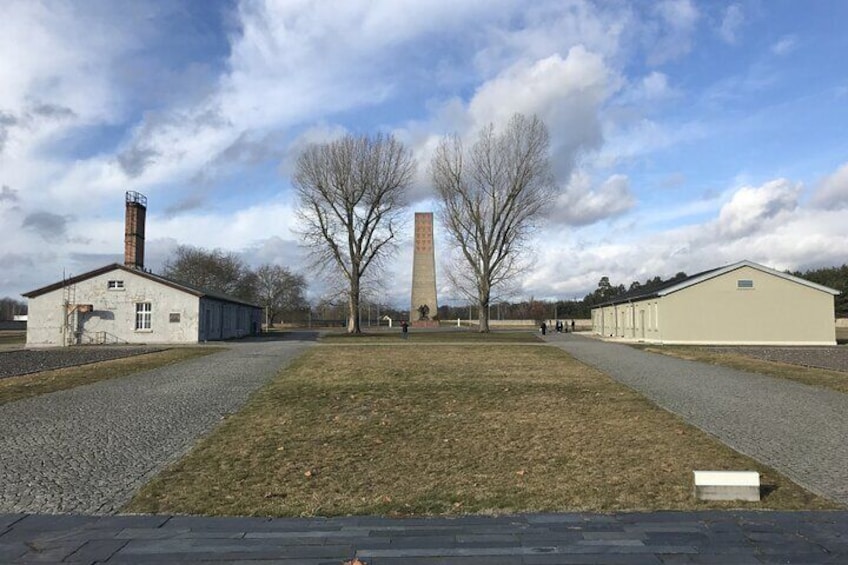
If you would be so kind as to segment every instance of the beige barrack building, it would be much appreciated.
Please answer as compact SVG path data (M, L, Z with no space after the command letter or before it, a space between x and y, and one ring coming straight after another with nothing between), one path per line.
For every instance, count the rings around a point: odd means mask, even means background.
M746 260L650 288L640 289L623 294L592 309L593 334L649 343L670 344L743 345L836 345L834 299L839 291Z

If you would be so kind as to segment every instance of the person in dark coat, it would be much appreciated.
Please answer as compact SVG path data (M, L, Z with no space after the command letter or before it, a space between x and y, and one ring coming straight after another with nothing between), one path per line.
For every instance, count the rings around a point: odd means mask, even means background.
M543 321L540 326L540 328L542 335L546 335L547 325L544 321Z
M401 325L402 331L402 338L407 340L408 336L408 323L404 320Z
M575 322L572 318L571 323L571 332L574 333L575 329Z

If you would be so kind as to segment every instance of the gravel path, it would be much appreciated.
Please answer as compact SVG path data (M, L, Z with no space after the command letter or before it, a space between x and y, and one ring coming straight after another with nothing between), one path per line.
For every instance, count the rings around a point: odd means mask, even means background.
M37 372L110 360L144 354L163 350L163 347L133 346L129 347L111 346L84 346L78 347L39 349L24 349L0 352L0 378L20 375Z
M805 488L848 506L848 395L787 380L649 353L622 345L579 336L552 334L548 341L644 395L662 407L679 415L689 422L717 437L731 447L773 467Z
M200 436L210 431L227 414L238 410L250 394L270 379L285 365L311 345L313 336L302 334L284 341L252 341L227 343L229 350L158 369L6 404L0 407L0 512L110 514L115 512L148 480L168 464L183 456Z

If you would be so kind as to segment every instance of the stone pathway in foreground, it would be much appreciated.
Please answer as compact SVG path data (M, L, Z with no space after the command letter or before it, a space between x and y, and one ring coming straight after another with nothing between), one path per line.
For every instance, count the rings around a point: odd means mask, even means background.
M725 565L767 563L848 563L848 512L673 512L640 514L562 514L479 517L400 519L361 517L327 519L210 518L155 516L44 516L0 515L0 563L52 563L161 564L207 562L242 563L275 563L293 565L340 565L355 558L369 565L545 565L575 563L616 564L709 563Z
M717 437L732 448L774 468L808 490L820 494L844 505L848 505L848 395L787 380L642 351L628 346L571 334L553 334L548 336L548 342L566 351L579 360L595 367L691 423Z
M0 512L109 514L117 511L140 487L168 464L182 457L203 434L207 433L227 415L238 410L250 395L315 341L315 335L303 334L287 340L263 340L228 342L226 351L141 373L18 401L0 406Z

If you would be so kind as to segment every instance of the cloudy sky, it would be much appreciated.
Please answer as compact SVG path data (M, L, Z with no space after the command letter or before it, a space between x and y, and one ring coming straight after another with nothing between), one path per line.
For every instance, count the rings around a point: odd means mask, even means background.
M537 236L535 268L525 273L518 298L572 298L592 291L604 274L617 283L700 271L747 258L778 269L803 269L848 263L848 37L842 26L848 18L848 2L778 0L629 2L566 0L260 0L228 1L4 0L0 29L0 296L13 296L122 258L124 192L131 189L148 195L147 265L156 272L178 243L236 252L252 264L271 262L306 271L294 229L291 165L305 143L328 141L346 133L391 132L412 148L419 164L409 215L436 208L426 171L434 146L445 133L471 137L483 124L501 124L514 112L539 114L552 132L551 158L560 190ZM412 233L389 264L387 296L404 307L410 294Z

